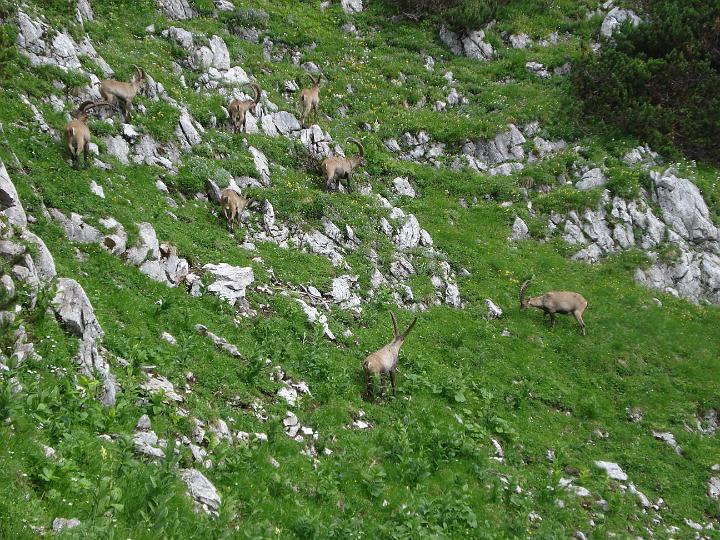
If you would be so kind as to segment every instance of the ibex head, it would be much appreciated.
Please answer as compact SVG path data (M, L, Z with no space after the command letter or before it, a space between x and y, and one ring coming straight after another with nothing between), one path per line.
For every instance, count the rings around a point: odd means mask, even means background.
M135 74L133 78L133 84L137 85L140 88L144 87L147 82L147 78L145 73L143 69L138 66L133 64L132 66L135 68Z
M314 87L319 87L320 85L320 77L319 77L316 79L312 74L308 72L307 74L309 78L310 78L312 82Z
M350 138L346 141L354 144L358 147L359 153L358 155L354 157L355 161L360 165L365 164L365 153L364 148L361 142L354 138Z

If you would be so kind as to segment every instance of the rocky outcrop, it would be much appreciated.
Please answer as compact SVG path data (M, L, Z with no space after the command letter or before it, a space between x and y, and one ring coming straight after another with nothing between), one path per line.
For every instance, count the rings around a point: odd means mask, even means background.
M720 303L720 232L710 219L710 212L697 186L687 179L677 177L671 169L663 173L651 172L653 187L651 193L644 193L638 200L628 201L618 197L611 198L607 190L596 209L587 209L581 214L570 212L567 216L551 215L548 226L551 232L559 234L569 243L583 248L574 255L573 259L595 262L607 254L633 248L647 251L651 263L649 267L636 270L635 278L640 283L695 302L705 300L716 304ZM583 182L592 178L604 178L597 168L583 176ZM650 204L656 204L662 215L656 215Z
M464 34L458 34L443 26L440 31L440 39L450 48L452 52L458 55L463 55L473 59L485 61L492 59L494 55L494 50L491 44L485 41L485 35L483 30L470 31Z
M215 281L207 287L207 291L217 294L222 299L233 305L243 301L245 297L246 288L254 281L254 275L251 267L238 267L230 265L226 263L218 264L206 264L202 269L214 277Z
M615 6L606 16L603 21L601 27L601 34L606 37L609 38L626 23L628 23L635 27L639 25L642 21L632 10L623 9Z
M172 20L187 20L194 17L194 13L187 0L157 0L158 6L167 17Z
M81 373L91 378L97 373L104 382L104 394L102 400L107 405L114 405L115 399L116 384L108 363L103 356L100 349L100 342L105 333L95 315L93 307L82 286L73 279L61 278L57 280L56 293L52 301L53 308L60 323L72 334L81 339L77 359Z
M96 51L87 36L79 44L65 31L52 33L50 25L39 19L30 18L21 8L18 12L18 33L16 39L16 44L20 53L28 58L32 65L54 65L65 70L71 69L81 71L89 75L83 68L79 56L86 56L92 59L101 69L106 76L111 76L114 72Z
M362 12L363 8L363 0L341 0L341 6L344 12L348 14L356 14Z
M188 493L193 500L208 514L217 514L219 508L221 504L221 498L215 486L200 472L195 469L180 469L180 477L187 486Z

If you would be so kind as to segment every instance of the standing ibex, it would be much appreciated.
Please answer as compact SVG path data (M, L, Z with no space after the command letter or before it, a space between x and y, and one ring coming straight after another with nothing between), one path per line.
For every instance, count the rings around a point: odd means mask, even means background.
M250 84L256 94L253 100L244 100L236 99L232 100L229 106L228 111L235 130L237 132L245 129L246 115L248 111L255 113L256 107L260 100L261 94L261 88L255 83Z
M245 197L239 193L234 189L229 187L224 189L221 193L220 201L224 216L228 222L228 225L231 231L234 231L234 222L240 223L241 216L245 208L252 202L252 198Z
M543 310L544 314L544 318L550 316L551 325L555 325L555 317L557 313L574 315L580 327L582 336L586 334L584 322L582 316L587 307L588 303L584 297L578 293L566 291L555 291L546 293L541 296L526 298L525 293L529 286L531 280L526 280L522 285L519 293L520 307L523 311L530 307L534 307Z
M305 88L300 91L299 96L300 105L302 109L302 123L305 124L311 112L317 113L320 101L319 93L320 89L320 78L316 79L310 74L308 72L308 77L312 80L313 84L310 88Z
M326 158L322 163L321 167L325 181L326 190L330 191L334 189L335 181L337 180L337 189L339 189L342 178L346 178L347 182L348 190L352 190L352 173L354 169L365 163L365 153L364 148L361 142L353 138L347 140L357 145L359 150L359 155L348 157L341 157L335 156Z
M394 334L394 339L390 343L379 350L369 355L363 362L363 367L368 397L370 397L372 390L371 377L378 373L380 380L381 393L385 391L384 375L390 374L391 383L393 390L393 395L396 395L396 373L399 351L404 341L417 322L417 317L413 320L404 333L400 334L395 315L391 312Z
M135 75L130 83L123 82L111 79L103 80L100 85L100 93L106 101L115 106L117 101L121 102L122 109L125 123L131 122L131 112L133 109L132 102L138 92L146 83L146 76L144 70L133 64L136 71Z
M110 106L110 103L102 102L85 101L70 115L74 118L66 124L64 131L65 143L72 160L74 169L79 169L80 152L84 153L84 165L86 169L89 165L88 163L89 145L91 136L87 122L90 109L100 106Z

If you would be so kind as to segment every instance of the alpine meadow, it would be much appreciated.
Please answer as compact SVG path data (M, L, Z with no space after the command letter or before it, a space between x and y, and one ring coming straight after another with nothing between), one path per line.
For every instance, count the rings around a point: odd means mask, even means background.
M293 539L720 538L720 6L719 0L0 0L0 539Z

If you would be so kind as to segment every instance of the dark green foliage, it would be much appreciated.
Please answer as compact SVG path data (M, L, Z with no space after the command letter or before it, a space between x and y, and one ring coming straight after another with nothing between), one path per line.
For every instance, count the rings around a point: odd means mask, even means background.
M720 31L720 1L672 0L652 1L642 1L644 23L633 29L627 28L613 36L616 43L606 43L598 55L588 52L575 70L575 83L589 113L642 138L656 148L667 151L672 147L682 150L690 157L717 163L720 159L720 46L717 36Z
M456 29L476 29L482 26L495 17L499 6L507 4L509 0L392 0L404 13L419 14L437 14L450 26Z

